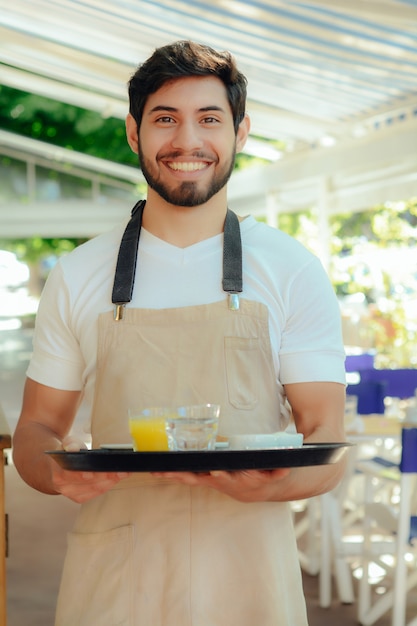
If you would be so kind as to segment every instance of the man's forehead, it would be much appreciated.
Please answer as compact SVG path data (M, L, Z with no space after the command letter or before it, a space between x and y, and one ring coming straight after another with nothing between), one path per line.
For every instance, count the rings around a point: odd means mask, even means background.
M150 112L156 110L178 110L185 107L194 109L196 111L222 111L226 112L230 110L226 89L221 80L216 77L207 76L199 77L194 76L169 80L155 92L149 95L145 108Z

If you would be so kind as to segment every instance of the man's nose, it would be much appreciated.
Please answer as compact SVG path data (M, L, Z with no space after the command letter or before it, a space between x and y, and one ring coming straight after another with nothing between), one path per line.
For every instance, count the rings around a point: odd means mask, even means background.
M178 125L171 144L177 149L189 151L200 149L202 145L201 129L197 125L190 121L191 122L183 122L179 125Z

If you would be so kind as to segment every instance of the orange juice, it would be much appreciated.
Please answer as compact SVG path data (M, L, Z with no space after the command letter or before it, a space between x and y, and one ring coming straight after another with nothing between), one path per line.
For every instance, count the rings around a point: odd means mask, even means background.
M152 417L139 417L131 417L129 420L129 427L134 445L134 450L139 451L168 451L168 441L165 429L165 419L161 417L154 418Z

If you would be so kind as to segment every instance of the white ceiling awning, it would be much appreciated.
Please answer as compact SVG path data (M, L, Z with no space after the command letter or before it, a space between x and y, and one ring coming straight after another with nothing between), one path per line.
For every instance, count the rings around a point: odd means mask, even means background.
M417 7L415 2L399 0L350 1L216 0L185 2L181 0L83 0L0 0L0 67L2 83L44 94L57 99L101 111L103 115L125 116L127 103L126 82L136 66L147 58L154 48L177 39L191 38L234 53L241 68L249 79L249 111L252 115L255 135L308 144L328 133L345 137L358 124L393 111L407 113L417 106Z
M349 167L341 172L334 171L332 155L345 153L343 163L354 162L356 170L387 189L387 175L391 177L391 188L408 193L412 187L413 156L406 146L417 136L414 122L417 118L417 3L413 0L196 0L192 2L175 0L0 0L0 76L2 84L96 111L105 117L125 118L127 110L127 82L134 69L151 54L155 47L180 39L193 39L220 49L231 50L248 79L248 109L252 122L248 153L259 154L265 140L279 140L287 143L284 153L270 151L270 160L278 162L266 168L265 173L235 174L231 187L232 201L245 203L237 188L246 189L245 181L251 181L250 203L265 207L265 198L277 197L289 207L302 204L309 196L304 190L312 189L309 168L321 168L319 176L331 178L331 188L348 181L353 185ZM366 157L371 145L377 145L381 138L386 158L383 164L377 151ZM395 135L404 142L404 150L390 150Z

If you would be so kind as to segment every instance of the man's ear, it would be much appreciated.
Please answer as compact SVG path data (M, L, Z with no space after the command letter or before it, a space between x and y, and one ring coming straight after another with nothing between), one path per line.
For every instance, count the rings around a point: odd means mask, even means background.
M128 143L130 147L134 153L138 154L138 131L136 122L132 115L129 113L126 118L126 134Z
M236 140L236 152L241 152L245 145L250 129L250 117L246 114L240 124L238 128Z

